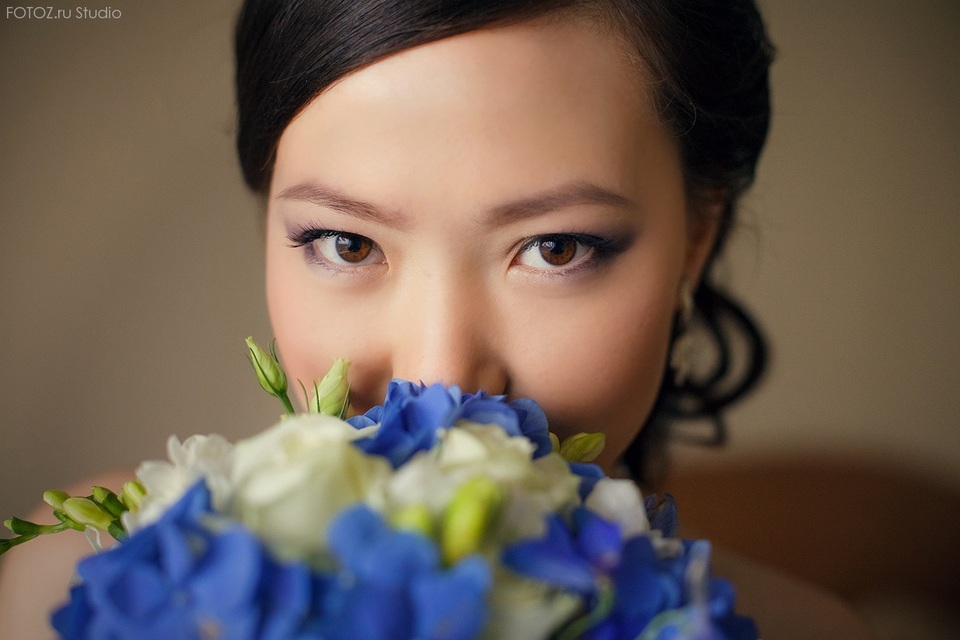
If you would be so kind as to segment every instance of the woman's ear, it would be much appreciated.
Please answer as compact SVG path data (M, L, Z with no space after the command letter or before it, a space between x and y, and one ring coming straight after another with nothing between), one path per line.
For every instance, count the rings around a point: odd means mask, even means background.
M687 251L684 266L684 276L694 291L702 276L704 269L714 248L726 203L725 193L713 193L692 204L688 213L688 234Z

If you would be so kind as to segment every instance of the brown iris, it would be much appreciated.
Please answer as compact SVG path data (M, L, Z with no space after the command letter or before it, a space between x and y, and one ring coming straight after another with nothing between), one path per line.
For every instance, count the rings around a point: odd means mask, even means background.
M576 256L577 250L577 242L574 238L559 236L552 236L540 240L538 244L541 257L549 264L556 266L562 266L568 264Z
M341 234L336 237L335 242L336 252L339 258L349 263L359 263L365 260L369 255L373 249L373 242L369 239L362 236L350 234Z

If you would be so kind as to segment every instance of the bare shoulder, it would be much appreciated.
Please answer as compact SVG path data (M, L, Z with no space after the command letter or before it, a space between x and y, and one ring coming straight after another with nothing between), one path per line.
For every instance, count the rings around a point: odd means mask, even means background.
M93 551L82 532L67 531L54 535L40 537L10 551L0 559L0 638L49 638L54 636L48 622L51 612L67 600L69 587L77 561ZM72 495L88 494L91 486L98 485L117 491L123 483L135 477L131 470L102 475L71 487L68 491ZM47 523L55 522L48 507L39 506L26 517L34 522Z
M715 548L713 554L713 574L728 579L735 585L737 593L737 611L755 618L762 640L876 640L876 636L839 598L814 586L720 548Z

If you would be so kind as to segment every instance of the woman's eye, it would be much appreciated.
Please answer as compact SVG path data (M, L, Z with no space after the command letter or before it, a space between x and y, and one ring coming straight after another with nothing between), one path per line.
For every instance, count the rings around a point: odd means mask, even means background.
M556 234L537 237L527 242L522 248L517 258L518 263L528 267L547 270L555 270L577 266L591 258L595 248L576 236Z
M376 242L367 237L357 234L331 230L306 230L291 239L293 247L305 247L308 258L315 262L323 263L335 268L349 268L385 263L385 258L382 251Z

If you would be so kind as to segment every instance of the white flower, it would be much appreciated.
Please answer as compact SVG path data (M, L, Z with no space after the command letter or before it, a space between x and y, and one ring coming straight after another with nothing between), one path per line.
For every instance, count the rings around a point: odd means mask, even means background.
M490 595L490 616L482 635L482 640L500 640L504 638L514 638L526 640L543 640L555 636L559 626L570 619L584 605L581 597L552 588L545 584L519 577L503 569L497 569L495 576L495 586Z
M617 523L620 527L624 540L649 532L650 526L646 514L646 510L640 490L632 480L622 479L603 478L597 482L590 494L585 501L585 506L605 519Z
M313 558L323 550L328 526L333 517L347 506L363 500L375 508L383 503L382 493L384 484L391 473L389 462L379 456L367 456L353 445L352 441L368 435L375 426L361 431L336 418L321 414L304 414L285 418L272 428L236 445L232 477L234 491L228 511L261 537L280 555L290 558Z
M200 435L191 436L181 444L177 436L172 436L167 440L168 461L148 461L141 464L135 473L147 492L136 511L123 513L122 521L129 534L154 522L192 486L201 478L205 479L216 507L223 505L229 499L230 487L229 475L232 463L233 445L220 435L213 434L208 436Z
M397 471L387 489L390 509L425 504L434 515L440 514L449 503L458 487L471 478L482 476L491 481L501 490L504 497L503 509L491 534L490 543L501 545L524 538L541 536L545 529L545 519L548 514L576 504L578 500L579 479L570 472L566 462L557 454L549 454L536 460L530 459L535 446L525 437L510 437L500 426L462 423L440 433L440 441L435 449L418 455Z

